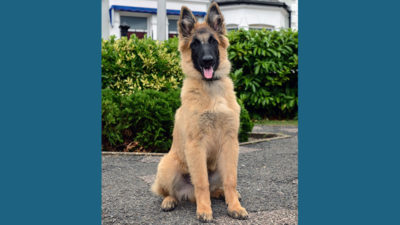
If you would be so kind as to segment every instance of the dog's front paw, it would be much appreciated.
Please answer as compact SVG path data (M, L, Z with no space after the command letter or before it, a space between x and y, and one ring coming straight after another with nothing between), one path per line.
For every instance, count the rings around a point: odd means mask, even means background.
M240 206L238 207L237 207L233 209L228 208L228 215L232 217L232 218L239 219L243 220L248 219L248 214L245 208L244 208Z
M197 212L197 219L202 222L205 223L212 222L213 219L212 212Z

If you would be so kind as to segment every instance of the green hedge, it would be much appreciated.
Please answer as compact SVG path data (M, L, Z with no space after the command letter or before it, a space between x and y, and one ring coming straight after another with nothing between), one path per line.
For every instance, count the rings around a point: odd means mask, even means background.
M232 64L232 77L234 82L237 95L244 103L246 108L251 113L253 118L286 119L291 119L297 116L298 102L297 86L298 76L297 70L298 64L298 32L290 30L271 31L263 30L252 30L248 31L240 30L231 32L227 35L230 41L229 54L229 58Z
M127 150L126 147L129 146L134 148L130 150L138 150L142 149L157 152L167 152L170 147L172 139L172 131L175 111L180 105L179 90L171 90L167 92L162 92L150 89L136 92L129 95L123 95L110 89L102 89L102 133L103 147L106 150Z
M232 63L232 71L231 76L234 82L237 95L243 102L253 118L258 119L264 118L275 119L292 119L297 116L298 102L297 85L298 75L297 71L298 61L298 32L289 30L272 31L262 30L240 30L229 32L228 37L230 41L230 46L228 50L229 58ZM122 94L130 94L136 90L151 89L164 91L170 88L175 89L182 86L183 75L179 65L178 38L173 38L161 43L150 39L138 39L133 35L129 41L125 38L117 40L113 37L108 41L102 40L102 88L109 88L117 91Z
M177 37L160 43L151 39L138 39L133 35L130 40L123 38L117 40L113 37L102 42L102 138L104 150L138 150L143 149L158 152L167 152L171 146L174 114L176 110L180 105L179 88L182 84L183 75L179 64L180 60ZM297 116L298 101L297 88L297 69L298 61L297 54L298 48L297 41L298 37L297 32L289 30L273 31L248 31L241 30L228 33L231 45L228 50L229 58L232 63L232 76L241 109L239 138L241 142L247 140L247 133L252 130L253 124L250 118L291 119Z
M180 90L169 90L167 93L149 89L135 92L129 95L123 95L118 92L108 88L102 90L102 138L103 150L125 151L144 150L155 152L168 152L172 142L172 135L174 116L175 112L180 105ZM241 103L242 109L240 120L241 122L239 137L240 141L247 141L248 137L248 132L250 132L253 126L247 111Z
M241 108L240 119L239 137L239 141L242 142L247 142L248 140L249 133L252 131L254 124L251 119L249 113L244 106L244 105L240 99L238 99L238 102Z
M108 40L102 40L102 89L109 88L123 94L131 94L136 90L151 89L165 91L171 88L176 89L182 85L183 74L180 67L180 57L177 48L177 40L174 39L160 43L151 39L139 39L133 34L129 40L124 37L116 40L114 35Z

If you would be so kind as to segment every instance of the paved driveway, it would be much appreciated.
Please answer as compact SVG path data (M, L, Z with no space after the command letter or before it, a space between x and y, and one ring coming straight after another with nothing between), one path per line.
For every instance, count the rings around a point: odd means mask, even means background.
M298 184L297 162L298 156L297 126L255 126L253 132L278 132L292 135L288 138L270 141L240 147L238 174L238 189L242 197L241 203L249 213L249 220L236 220L228 217L224 200L212 200L213 215L215 224L247 224L288 225L297 224L298 194L297 190ZM196 205L189 202L180 203L174 211L164 212L160 209L161 199L150 192L150 186L155 177L156 170L160 157L156 156L104 155L102 159L102 225L116 224L200 224L196 218Z

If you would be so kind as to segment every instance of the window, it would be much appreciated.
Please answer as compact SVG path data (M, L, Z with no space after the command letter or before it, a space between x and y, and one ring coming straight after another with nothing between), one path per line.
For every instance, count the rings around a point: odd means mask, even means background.
M174 19L169 19L168 22L168 38L170 38L174 37L178 35L178 31L177 24L178 20Z
M238 30L238 25L236 24L228 24L226 27L226 28L228 32L232 30Z
M177 16L171 16L171 18L168 18L168 38L170 38L178 36L178 25L177 25L179 17ZM196 19L198 22L202 22L204 19L201 17L196 17Z
M145 17L139 17L125 16L121 16L120 19L120 24L123 25L125 24L131 27L129 28L128 33L128 38L130 38L130 35L134 34L139 38L143 38L146 33L147 35L147 18Z
M260 30L264 29L272 31L273 29L274 31L274 27L269 25L261 24L253 24L249 26L249 30Z

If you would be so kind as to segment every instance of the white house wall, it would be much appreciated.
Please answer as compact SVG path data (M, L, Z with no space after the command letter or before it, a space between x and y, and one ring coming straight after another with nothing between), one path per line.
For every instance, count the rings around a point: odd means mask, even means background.
M208 4L210 4L210 1L206 0L195 0L189 1L191 0L171 1L167 0L166 4L168 9L180 10L183 4L184 5L188 7L193 11L201 11L206 12ZM136 7L153 8L157 8L157 6L158 0L110 0L110 5L116 5L129 6Z
M112 11L112 27L110 24L110 30L109 28L110 34L110 36L114 35L118 38L120 38L120 27L119 29L120 21L120 16L119 11Z
M272 26L274 29L287 28L289 23L288 16L288 12L284 9L280 7L241 4L239 5L234 5L220 6L221 10L224 15L227 25L234 24L238 25L240 28L249 29L249 26L254 25L263 25ZM131 16L140 15L130 12L116 11L112 10L112 27L111 25L108 11L105 19L102 20L102 28L105 32L101 36L106 39L110 35L114 35L118 38L120 38L120 15ZM167 9L174 10L180 10L183 4L193 11L207 12L210 2L209 0L167 0ZM158 0L102 0L102 4L108 2L108 9L114 5L149 8L157 8ZM148 18L148 36L155 38L157 37L157 16L152 14L140 14ZM297 27L297 0L281 0L291 4L290 7L294 7L294 11L292 17L292 26L296 24L295 30ZM171 19L176 19L178 16L170 15L166 16ZM168 34L168 21L166 17L165 24ZM199 18L199 21L203 21L203 18ZM104 9L103 11L103 18L104 16ZM106 25L103 23L109 23Z
M157 8L157 0L110 0L110 5L114 5L129 6L137 7L152 8Z
M148 31L147 35L152 37L155 39L157 36L157 16L152 14L126 12L122 11L117 11L113 10L112 15L112 26L109 22L109 35L114 35L118 38L120 38L120 27L119 29L120 21L120 16L138 16L147 17L148 25ZM166 8L170 10L180 10L183 4L189 8L194 11L206 12L211 1L205 0L191 0L171 1L167 0ZM158 0L109 0L109 8L113 5L127 6L132 7L153 8L157 8ZM167 15L165 21L165 25L167 28L167 38L168 36L168 18L175 19L179 16ZM201 17L199 20L200 21L204 20Z
M109 1L107 0L102 0L102 34L102 38L105 39L109 37L109 32L110 26L108 13L109 5Z
M291 25L292 29L298 30L298 0L281 0L281 1L286 3L290 8L292 12L291 15Z
M231 5L227 6L222 6L220 7L225 19L225 21L228 26L232 24L239 25L239 28L249 29L249 26L257 24L258 25L262 24L274 27L276 29L284 28L288 27L288 13L283 8L266 6L244 5Z
M167 9L169 9L180 10L183 5L187 6L191 11L196 11L207 12L208 7L210 3L209 1L167 1Z

